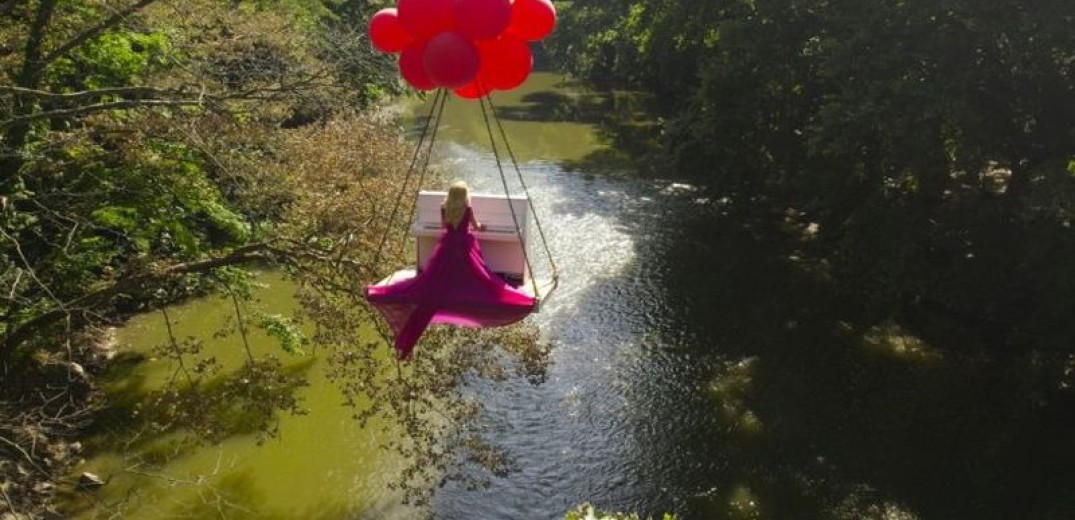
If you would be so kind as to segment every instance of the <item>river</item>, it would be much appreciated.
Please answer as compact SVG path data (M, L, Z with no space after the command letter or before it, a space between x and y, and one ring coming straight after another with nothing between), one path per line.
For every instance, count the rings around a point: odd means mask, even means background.
M537 385L521 380L473 387L485 406L490 440L507 448L520 469L478 491L449 484L435 494L432 507L438 519L557 519L578 503L647 514L670 511L686 519L811 518L912 520L920 518L1001 518L1005 509L979 497L1003 488L1003 466L985 462L980 455L1000 453L1019 441L1003 425L1019 407L1000 396L968 409L995 380L954 370L941 353L894 325L858 331L831 307L822 272L801 263L769 228L722 218L721 201L705 200L693 186L632 171L629 146L610 146L610 112L621 122L643 121L630 95L598 96L552 74L538 73L521 89L495 98L561 271L561 287L532 320L553 347L547 381ZM376 448L380 439L356 426L335 387L321 375L322 361L316 354L287 361L312 381L300 391L309 415L280 417L280 435L260 445L254 436L234 436L212 446L175 446L158 439L146 446L96 445L96 454L79 469L113 477L109 484L73 509L83 519L121 510L128 518L414 518L387 485L400 463ZM480 192L502 192L476 102L451 101L438 136L437 154ZM210 343L230 302L209 297L171 310L178 336L195 335ZM128 364L107 386L115 400L153 387L173 369L152 357ZM157 314L137 318L118 333L119 344L141 352L165 340L163 322ZM284 280L266 273L261 298L266 307L283 311L294 305ZM151 451L168 462L149 472L139 463ZM1040 479L1015 486L1057 486L1048 469ZM212 348L241 356L234 338Z

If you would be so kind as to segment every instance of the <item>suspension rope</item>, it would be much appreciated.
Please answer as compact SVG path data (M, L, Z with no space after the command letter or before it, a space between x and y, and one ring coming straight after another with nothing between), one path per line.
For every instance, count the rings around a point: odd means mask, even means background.
M537 212L515 155L509 141L501 120L496 113L496 109L492 102L491 96L487 95L486 98L488 102L495 122L501 135L503 141L520 184L527 199L527 202L533 216L536 228L539 234L545 253L550 265L554 289L558 284L558 270L552 254Z
M430 135L427 152L420 171L419 186L424 182L424 177L429 164L430 156L440 122L440 118L445 100L448 96L446 91L439 88L435 95L420 136L411 159L404 182L400 188L374 257L371 269L377 269L389 235L395 223L405 193L421 156L421 152L426 141L426 136ZM392 336L386 326L379 320L373 319L377 333L388 345L392 345ZM402 375L397 358L397 376L402 381ZM402 244L397 254L402 254ZM401 244L405 243L404 239Z
M445 89L440 89L437 91L443 93L439 100L435 99L434 106L439 102L439 107L435 107L436 111L436 119L433 125L432 132L427 150L422 167L419 170L419 178L416 186L419 191L425 181L433 151L433 145L435 141L445 107L450 97ZM414 196L411 201L408 215L414 215L417 206L418 198L418 192ZM400 241L400 245L397 251L397 255L401 255L407 243L405 239Z
M547 293L556 288L558 284L558 269L549 246L548 241L535 206L504 127L490 96L487 94L479 98L483 118L503 189L508 199L508 204L516 234L519 239L526 268L531 281L535 297L541 298L533 266L523 235L523 226L513 204L505 170L489 113L492 112L492 118L525 197L526 202L533 216L540 240L551 270L552 284ZM424 182L431 160L434 144L447 101L450 96L446 89L438 89L426 117L425 123L411 159L406 176L394 202L388 221L377 248L371 268L376 269L382 258L387 240L398 217L404 195L417 169L419 189ZM411 214L416 210L418 199L416 194L410 205ZM401 255L407 241L401 240L397 255ZM425 147L425 156L421 156Z
M397 217L398 212L406 187L409 183L414 171L416 165L424 142L433 120L434 111L440 101L441 97L446 97L447 93L443 89L439 89L435 95L433 104L430 109L418 143L416 147L406 174L403 185L398 193L389 218L375 254L374 261L371 266L371 269L376 269L380 261L385 244ZM432 138L430 141L430 148L432 145Z
M520 244L523 256L530 278L533 288L535 298L540 298L539 290L533 268L529 258L525 241L522 235L522 231L517 214L511 200L511 196L507 181L496 143L486 106L486 102L488 97L488 93L484 96L479 98L482 114L490 141L491 146L505 194L508 198L508 204L517 236L519 237Z

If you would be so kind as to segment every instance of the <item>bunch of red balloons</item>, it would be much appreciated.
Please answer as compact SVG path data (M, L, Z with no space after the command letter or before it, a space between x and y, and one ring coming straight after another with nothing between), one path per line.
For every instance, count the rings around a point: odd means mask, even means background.
M401 76L413 87L420 90L451 89L459 96L472 99L484 96L494 90L509 90L523 84L533 68L533 59L528 42L540 40L552 31L556 21L555 9L550 0L399 0L397 7L379 10L369 21L369 34L374 47L385 52L400 53L399 66Z

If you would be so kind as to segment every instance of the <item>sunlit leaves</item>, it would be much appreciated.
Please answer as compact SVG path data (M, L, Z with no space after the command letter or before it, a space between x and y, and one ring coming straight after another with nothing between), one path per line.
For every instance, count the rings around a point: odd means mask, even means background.
M307 342L307 338L293 318L276 314L269 314L261 313L256 316L256 323L266 334L280 342L281 347L286 353L294 355L302 355L306 353L302 348Z
M172 48L171 43L164 33L142 33L123 31L113 31L91 40L67 57L60 58L49 69L50 81L70 91L120 86L143 82L146 75L165 66Z
M137 212L136 208L116 206L107 206L92 211L90 215L94 222L99 225L115 229L122 232L131 231L135 229L138 225Z

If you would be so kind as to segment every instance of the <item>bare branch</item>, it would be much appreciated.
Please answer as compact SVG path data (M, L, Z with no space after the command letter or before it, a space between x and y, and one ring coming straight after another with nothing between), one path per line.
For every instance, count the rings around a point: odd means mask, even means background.
M160 98L191 93L186 89L176 89L168 90L145 86L119 87L96 89L84 91L67 93L60 93L8 85L0 85L0 92L9 92L23 96L42 98L72 102L84 100L88 98L92 99L107 96L120 96L130 99L139 99L151 97Z
M171 96L189 96L195 93L188 89L162 89L151 87L123 87L99 89L70 93L56 93L40 90L14 86L0 85L0 92L9 92L24 96L29 96L66 102L80 102L111 95L128 97L124 99L20 115L0 122L0 128L18 125L49 118L67 118L102 111L144 107L153 107L212 106L226 100L269 101L284 99L296 91L314 84L310 81L297 81L272 88L260 88L222 94L208 94L203 91L197 92L197 97L193 99L166 99Z
M0 486L0 492L3 496L10 513L16 517L16 518L20 516L20 513L16 509L13 501L6 491L6 486Z
M227 282L222 282L233 303L238 329L239 330L247 357L247 362L248 366L254 366L255 360L250 344L244 318L241 309L238 298L231 286Z
M162 307L160 310L163 316L171 346L180 370L184 374L189 385L193 388L194 382L184 362L182 352L173 330L172 322L166 308Z
M58 304L62 306L62 302L55 296L50 287L41 280L36 274L31 264L23 252L21 245L17 239L0 228L0 234L12 243L18 256L22 262L25 270L30 276L41 288L44 292ZM14 288L11 293L14 294Z
M74 309L92 308L102 305L115 296L148 283L157 283L179 275L207 271L214 268L268 259L269 245L266 243L256 243L237 248L227 255L219 257L171 265L150 273L141 274L122 279L110 286L59 305L34 317L13 330L0 344L0 351L12 349L30 338L33 334L63 318L72 314Z
M0 435L0 440L20 453L27 462L34 468L44 476L51 478L51 474L40 467L35 461L31 454L29 453L18 444Z
M66 109L53 110L15 117L4 121L0 121L0 127L11 126L54 117L68 117L101 111L152 106L167 106L171 107L190 106L200 106L204 104L204 100L199 99L195 100L129 100L101 103Z

